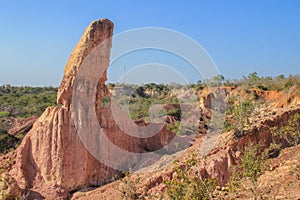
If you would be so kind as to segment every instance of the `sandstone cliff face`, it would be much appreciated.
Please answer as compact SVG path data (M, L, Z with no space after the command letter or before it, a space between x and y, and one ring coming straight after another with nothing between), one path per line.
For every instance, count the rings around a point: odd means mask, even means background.
M225 99L220 96L226 94L226 102L231 97L237 97L240 99L244 99L250 101L257 101L258 98L262 100L265 107L276 108L281 108L293 105L298 105L300 101L300 97L297 93L297 86L291 87L289 91L266 91L258 89L252 89L246 90L239 87L231 86L224 86L220 87L208 87L198 91L199 102L199 106L206 108L211 108L212 101L221 101Z
M73 51L66 65L62 82L58 90L57 101L61 106L47 108L40 118L34 123L33 127L23 140L17 151L16 162L9 172L12 178L16 180L20 190L28 199L55 199L59 198L67 199L69 192L91 186L99 186L111 181L114 176L121 173L116 169L128 170L131 166L139 168L148 164L147 156L154 158L150 161L163 156L152 152L160 149L174 139L175 135L160 124L151 124L146 126L157 133L150 137L140 137L145 127L138 126L127 117L113 100L108 108L103 106L101 101L103 97L110 95L105 85L106 77L106 70L109 64L110 50L112 45L113 23L105 18L91 23L87 28L79 42ZM102 128L104 135L100 136L86 131L84 135L78 135L78 123L89 123L87 108L73 107L74 88L81 90L87 80L79 76L79 70L83 68L90 78L98 74L93 68L96 64L103 72L100 77L96 77L98 82L96 92L89 88L85 88L87 93L81 98L91 99L95 98L90 109L97 113L97 122ZM174 142L163 151L177 151L179 146L174 143L179 141L183 148L190 144L186 139L175 138ZM75 121L74 112L85 113L81 122ZM130 157L116 151L120 149L124 152L132 152L137 153ZM106 147L103 141L107 140L114 145ZM128 131L134 130L138 135L127 135ZM115 119L114 112L118 114L119 124ZM87 58L92 59L95 63L86 62ZM109 165L98 160L108 160ZM146 157L139 154L150 152ZM94 56L97 51L101 55ZM102 45L100 51L97 45ZM123 123L123 129L119 127Z
M72 89L78 69L85 58L93 49L98 44L107 39L111 42L113 27L113 23L106 19L101 19L90 24L84 33L81 39L75 48L65 68L64 77L58 92L58 103L62 105L61 107L51 107L47 109L33 126L32 130L26 135L17 151L17 157L15 165L9 173L18 181L19 187L29 194L34 192L39 193L46 198L50 196L54 197L59 195L66 199L67 192L89 186L93 186L100 185L110 180L111 176L117 172L107 167L94 158L86 149L78 137L71 115L71 108L70 103L72 95ZM106 49L108 55L103 62L104 68L108 67L111 43ZM57 193L54 189L46 189L52 187L61 188L62 192Z
M244 147L251 143L261 143L262 148L267 148L273 142L270 128L275 126L280 127L286 125L291 116L297 113L300 113L300 106L299 105L295 106L291 106L290 108L284 108L276 109L270 112L266 113L261 113L262 116L266 114L269 117L261 117L261 120L249 128L244 130L245 132L238 139L234 139L232 133L225 133L220 136L219 141L221 141L218 147L213 150L207 155L207 159L201 163L202 166L200 167L204 176L209 177L207 176L216 178L217 182L223 186L229 181L230 175L230 168L233 164L237 164L242 151ZM286 147L287 143L282 143L282 148Z
M85 59L97 45L104 41L108 43L107 50L107 57L102 61L105 66L102 67L107 69L109 62L109 57L113 32L114 27L112 22L106 19L95 21L88 26L84 33L82 37L74 49L68 61L64 70L64 76L60 86L58 90L57 102L65 107L69 107L71 99L74 82L78 71L78 69Z
M64 76L58 91L57 101L61 106L48 108L34 124L30 132L26 135L17 151L16 162L9 171L8 180L13 183L13 195L20 193L29 199L49 199L68 198L69 192L91 186L99 186L111 181L112 177L119 174L118 169L128 170L124 166L131 166L136 169L144 167L161 158L162 152L154 152L164 147L162 151L171 153L186 147L190 144L188 138L177 137L160 124L145 124L139 127L124 114L120 107L112 100L109 107L102 105L102 98L111 96L105 85L106 77L106 70L109 64L110 49L112 44L113 23L106 19L101 19L90 24L72 53L64 71ZM101 55L96 63L103 72L98 79L95 90L88 90L83 98L89 99L94 98L91 105L96 114L97 123L102 127L104 135L98 137L89 133L78 135L78 121L74 120L74 113L79 110L73 107L74 90L85 86L80 84L86 80L78 81L79 72L85 61L97 47L104 44L100 51ZM248 140L257 140L257 134L268 141L268 130L251 129L245 138L228 144L219 148L211 153L200 169L204 176L214 176L222 185L229 179L229 167L239 157L234 153L240 150ZM202 93L204 106L211 108L211 98L218 100L223 93L217 90L212 93L208 91ZM90 77L98 73L91 68L85 68ZM147 129L157 134L150 137L143 137ZM114 145L107 147L102 144L104 137ZM120 149L124 152L136 153L129 157L116 151ZM99 160L99 156L111 162L109 166ZM89 119L84 117L80 123L89 123ZM97 150L92 153L85 142L90 142L90 148ZM89 115L89 110L83 109L79 112ZM157 184L161 183L162 179L160 174L158 180ZM283 114L278 120L286 119ZM134 135L128 134L128 131L133 131ZM265 121L268 125L275 122ZM112 164L121 165L120 169ZM139 153L148 153L143 156ZM296 104L300 101L296 99ZM200 147L196 145L194 149Z
M270 127L278 126L279 127L286 125L290 117L297 113L300 113L300 104L286 108L278 108L266 113L261 113L262 117L267 113L268 117L261 118L261 121L245 131L244 137L234 139L233 132L224 133L220 135L216 147L203 159L199 158L197 164L193 169L196 173L200 172L201 177L214 177L220 185L225 186L230 177L231 166L237 163L242 153L243 148L252 142L256 143L260 142L263 147L267 147L272 141ZM172 164L158 171L147 173L138 174L140 181L136 186L138 194L149 195L155 195L160 196L166 188L162 181L170 179L175 173L172 169ZM106 185L88 193L75 193L72 198L77 200L100 199L116 199L120 198L122 194L116 189L122 187L122 182L117 181L107 185ZM201 138L199 139L187 150L185 154L180 157L180 161L186 160L190 152L198 151L202 144ZM138 175L134 174L129 178L135 181ZM284 193L283 198L290 195L282 191L281 193ZM263 184L267 185L274 184L269 182ZM282 143L284 148L285 143Z

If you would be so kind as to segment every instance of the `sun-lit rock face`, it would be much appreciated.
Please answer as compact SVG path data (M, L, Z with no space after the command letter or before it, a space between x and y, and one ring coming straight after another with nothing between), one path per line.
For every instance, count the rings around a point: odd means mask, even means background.
M111 96L105 84L106 79L106 70L109 65L110 52L112 45L113 23L105 18L90 23L79 42L74 49L65 67L63 79L58 91L57 101L60 106L47 108L38 120L34 123L33 127L23 140L17 151L17 159L6 175L8 181L12 184L8 189L13 196L20 192L25 199L67 199L70 192L92 186L99 186L109 182L120 173L117 169L98 160L96 154L91 153L81 140L92 135L83 135L79 136L73 114L75 109L72 103L74 90L80 69L87 58L99 44L104 44L97 64L104 72L98 79L95 93L89 93L86 98L95 97L95 101L91 105L96 114L97 123L101 126L106 138L114 145L126 152L138 153L130 161L127 157L117 153L113 147L105 147L102 156L108 160L112 160L121 165L131 165L138 169L148 166L161 157L164 152L172 153L190 145L189 138L180 138L160 124L147 124L142 122L138 125L129 118L112 99L109 106L102 105L103 97ZM270 131L263 127L286 122L289 116L294 113L299 113L300 107L279 113L271 120L265 119L259 127L247 130L246 136L234 141L230 141L224 145L212 151L199 169L203 176L211 176L216 178L219 183L223 185L228 181L230 174L230 166L238 159L240 150L250 141L258 141L258 138L264 140L266 144L270 142ZM199 96L201 107L211 108L214 101L218 103L223 98L221 90L225 89L227 95L234 92L233 88L214 89L204 89ZM280 104L272 105L274 107L283 107L287 105L299 105L299 97L294 98L292 90L288 95L268 92L256 91L254 92L271 103L275 100L281 99ZM145 127L155 132L153 136L144 138L130 135L126 129L142 134ZM97 148L98 141L96 137L89 146ZM145 159L141 153L147 153L151 153L151 159ZM88 70L87 74L92 77L94 72ZM159 153L152 152L164 148ZM175 120L169 117L168 121ZM288 96L282 100L283 95ZM221 106L221 110L226 109ZM123 130L119 125L122 124ZM240 94L244 94L236 90Z
M245 129L245 133L240 137L235 138L233 131L221 134L215 147L204 158L198 157L194 157L197 161L196 165L189 172L197 178L200 174L202 178L214 177L221 186L225 186L228 182L231 175L232 166L240 162L243 149L251 143L259 144L260 142L263 151L273 142L270 127L281 127L287 124L290 117L300 112L300 105L293 105L287 107L264 110L259 114L260 118L251 128ZM150 173L134 174L129 177L129 181L139 180L136 186L138 193L147 196L159 196L165 191L166 187L164 181L169 180L177 174L174 170L175 164ZM73 200L105 199L112 200L122 198L122 193L114 188L122 187L123 182L117 181L116 182L106 185L87 193L75 193L72 198ZM200 138L180 157L179 161L183 163L189 159L192 152L198 152L204 141ZM290 172L284 163L289 163L289 165L294 165L293 162L284 162L280 166L282 173L291 174ZM263 180L267 178L272 180L274 177L273 173L276 171L266 171L273 174L266 176L266 174L262 175ZM299 155L294 153L300 148L300 146L296 146L296 151L288 156L298 159ZM283 198L289 199L290 195L282 190ZM268 182L262 182L263 186L269 189L270 183ZM288 147L284 141L277 140L282 144L282 148ZM283 176L277 176L276 179L280 184ZM290 182L287 184L285 183L284 187L290 188ZM299 196L299 190L293 189L295 193ZM273 190L277 195L278 190ZM294 177L293 181L298 183ZM286 150L291 150L291 148L287 148ZM150 167L155 168L155 165Z
M114 25L110 20L106 19L100 19L100 20L92 22L87 28L83 34L80 40L74 49L65 67L63 79L59 88L57 98L57 102L65 107L69 107L71 99L74 82L78 71L78 69L85 59L91 52L91 51L101 43L104 42L108 43L107 48L106 54L102 62L104 68L107 68L109 63L109 58L112 38ZM106 80L106 77L103 78Z
M47 108L41 116L34 124L31 130L26 136L17 150L17 155L16 162L8 173L16 180L19 188L28 199L37 199L44 198L48 199L67 198L70 192L87 187L102 185L111 181L116 176L121 174L115 167L105 165L97 159L97 155L92 153L86 148L77 132L76 125L72 114L75 109L72 103L73 91L79 71L86 59L96 48L99 44L106 44L102 46L97 64L104 72L98 79L97 92L89 94L95 96L95 101L92 105L97 114L96 118L110 142L126 152L133 152L138 154L131 160L114 152L113 148L101 148L105 150L101 155L107 159L113 160L123 165L133 164L139 168L148 165L148 160L143 160L139 154L143 152L149 152L157 150L163 147L173 139L175 135L163 126L156 134L148 138L140 138L129 135L123 131L115 121L111 107L104 107L100 100L105 96L110 95L105 85L106 77L106 70L109 64L110 52L112 45L113 23L106 19L101 19L91 23L87 28L79 42L74 49L65 67L63 79L58 90L57 101L60 106L52 107ZM124 114L118 106L112 102L113 106L117 109L118 117L124 126L131 128L135 125L138 133L144 126L138 126ZM185 147L190 144L185 140L176 139L168 150L178 150L177 142ZM92 148L94 144L99 146L97 138L90 143ZM91 137L90 132L85 135L81 135L82 138ZM155 131L160 124L155 124L151 126ZM93 71L87 71L89 75L93 75Z
M91 23L87 28L79 42L74 49L65 67L63 79L58 91L57 102L63 106L55 107L48 107L45 111L33 126L31 130L25 137L17 151L18 153L15 165L10 172L15 178L21 188L30 191L32 197L38 197L37 193L48 198L60 196L64 198L68 195L68 191L75 190L89 186L95 186L103 184L109 181L117 172L101 163L90 154L81 142L77 134L71 115L72 108L70 104L72 96L73 85L79 68L86 57L96 46L105 40L109 42L105 50L107 52L103 60L103 67L107 68L109 61L109 57L111 45L111 39L113 32L113 23L105 18Z

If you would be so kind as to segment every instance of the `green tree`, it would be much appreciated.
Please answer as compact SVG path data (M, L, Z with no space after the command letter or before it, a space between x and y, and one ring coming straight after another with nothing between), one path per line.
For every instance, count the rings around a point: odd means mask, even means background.
M211 78L204 81L204 83L208 86L213 86L211 87L215 86L219 86L224 84L225 79L223 75L219 74L219 75L212 77Z

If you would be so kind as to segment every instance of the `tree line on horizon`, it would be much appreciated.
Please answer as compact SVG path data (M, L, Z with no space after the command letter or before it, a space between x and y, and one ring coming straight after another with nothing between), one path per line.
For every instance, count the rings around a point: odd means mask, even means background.
M196 91L203 89L205 87L226 86L239 87L246 90L252 88L263 90L288 91L291 87L296 86L300 95L300 75L291 75L287 76L281 75L274 77L261 77L255 72L253 72L239 80L228 80L222 75L218 75L209 79L196 81L198 82L185 85L181 85L177 83L162 84L152 83L148 83L140 85L136 84L116 83L108 83L107 85L108 89L113 90L121 86L126 88L130 91L135 91L129 96L134 96L135 100L130 101L131 104L140 103L145 104L153 102L153 97L145 95L145 91L156 91L159 95L154 98L168 101L164 103L177 103L176 99L167 97L171 89L190 88ZM24 118L34 116L39 116L47 107L56 105L56 96L58 88L49 86L45 87L13 86L7 84L0 86L0 117L19 117ZM135 116L143 117L138 114L132 113ZM141 108L142 109L150 107L146 105Z

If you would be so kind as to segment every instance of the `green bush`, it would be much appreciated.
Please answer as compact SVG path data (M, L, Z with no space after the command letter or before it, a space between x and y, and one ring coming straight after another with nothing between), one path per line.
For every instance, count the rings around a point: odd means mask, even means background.
M231 119L226 119L224 123L224 131L228 131L233 130L235 131L235 136L238 137L242 134L244 127L251 124L250 123L249 118L255 109L256 107L255 103L249 100L243 100L239 97L237 97L233 98L230 103L229 101L226 113L227 115L232 116Z
M111 101L110 96L106 95L108 96L104 96L101 100L101 102L102 106L107 107L109 106Z
M275 127L271 128L271 132L273 137L277 137L284 140L290 145L295 146L299 144L300 140L300 113L296 113L290 117L286 125L281 127L282 128ZM275 142L274 145L276 145ZM279 145L278 143L277 146Z
M121 186L116 189L120 192L121 192L121 198L125 200L130 200L141 199L141 194L138 193L137 186L140 182L140 178L139 175L136 179L130 178L132 177L128 174L126 174L126 175L124 178L120 179L121 184L119 185Z
M0 117L8 117L10 114L10 112L6 111L1 111L0 113Z
M169 199L178 200L178 199L187 200L196 200L201 199L206 200L215 198L213 193L216 189L217 184L215 179L209 178L202 178L198 173L198 177L191 174L192 167L196 165L196 154L192 154L186 162L180 163L177 159L174 163L175 167L173 168L174 176L169 180L163 181L166 186L166 193Z
M239 165L232 167L232 173L231 178L228 184L229 189L234 192L240 189L248 191L251 193L254 199L258 199L259 194L257 181L259 176L267 169L267 165L266 161L268 157L269 153L269 149L265 150L260 143L257 144L251 143L244 147L243 151L243 155L241 156ZM250 184L243 184L248 181Z
M167 124L167 129L174 133L178 133L180 125L180 122L178 121L174 123Z
M167 109L166 114L172 116L180 115L180 108L170 108L172 109Z
M9 134L4 130L2 130L4 129L0 130L0 153L7 153L12 150L16 148L19 142L19 139Z

